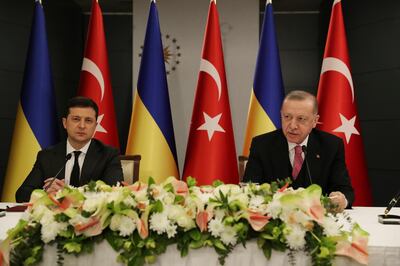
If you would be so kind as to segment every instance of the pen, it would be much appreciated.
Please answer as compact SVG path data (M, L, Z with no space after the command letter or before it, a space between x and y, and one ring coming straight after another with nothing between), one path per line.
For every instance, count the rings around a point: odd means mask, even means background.
M387 207L384 212L385 216L387 215L393 206L395 206L399 198L400 197L394 197L389 203L389 205Z
M6 212L4 211L0 211L0 217L4 217L6 214Z

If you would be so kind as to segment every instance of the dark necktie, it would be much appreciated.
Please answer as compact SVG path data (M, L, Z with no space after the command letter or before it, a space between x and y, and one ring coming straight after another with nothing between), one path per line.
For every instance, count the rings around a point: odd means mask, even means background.
M295 180L297 178L300 171L303 163L303 159L301 155L302 153L302 146L298 145L296 146L295 147L295 152L293 166L292 176Z
M70 185L74 186L75 187L79 187L80 171L80 169L78 161L79 156L81 153L81 151L74 151L74 163L71 174L70 179Z

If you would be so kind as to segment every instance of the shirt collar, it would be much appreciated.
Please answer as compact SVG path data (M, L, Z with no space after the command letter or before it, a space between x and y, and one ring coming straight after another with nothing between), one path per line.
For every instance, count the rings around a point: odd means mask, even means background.
M307 136L301 144L293 143L292 142L288 142L288 147L289 151L294 150L294 149L297 145L304 146L302 145L307 146L309 135L307 135Z
M77 150L73 148L68 139L67 140L66 154L72 153L73 152ZM80 149L78 150L80 151L84 154L86 155L86 154L91 143L91 140Z

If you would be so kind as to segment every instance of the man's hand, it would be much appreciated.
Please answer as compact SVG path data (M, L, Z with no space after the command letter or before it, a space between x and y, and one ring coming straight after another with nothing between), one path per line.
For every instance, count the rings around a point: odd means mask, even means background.
M64 187L65 183L64 184L64 179L60 180L61 179L55 179L51 186L47 188L47 187L51 182L54 179L51 177L46 179L44 184L43 189L45 189L46 192L50 194L54 194L58 191Z
M337 205L336 211L339 212L343 212L347 205L347 200L343 193L342 193L338 191L334 191L329 194L329 198L332 204Z

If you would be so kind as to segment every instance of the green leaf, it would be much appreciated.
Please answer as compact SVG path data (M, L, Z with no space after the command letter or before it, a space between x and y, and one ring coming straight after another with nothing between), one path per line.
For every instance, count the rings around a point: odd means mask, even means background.
M196 241L199 241L202 237L202 236L201 232L197 229L192 229L194 230L190 230L189 233L190 238Z
M190 176L188 176L186 180L186 182L189 188L192 187L196 186L197 182L197 181L194 177Z
M63 213L59 213L54 216L55 221L60 223L62 222L66 222L71 218L69 217Z
M82 248L82 245L80 243L74 242L70 242L66 243L63 247L63 249L64 249L69 253L77 253L77 254L81 252Z
M218 180L213 181L212 185L213 187L217 187L224 184L223 182L217 179Z
M220 250L225 251L227 251L227 249L224 244L223 244L221 240L217 239L216 238L213 242L214 247L215 247Z
M109 230L105 233L105 237L107 241L115 251L118 251L123 247L124 243L124 238L120 236L119 235L119 234L110 230Z
M159 200L157 200L153 205L151 211L157 213L159 213L163 211L163 205L161 201Z
M96 182L92 180L93 181L90 181L87 185L87 187L88 191L95 192L96 190Z
M272 247L267 243L266 242L262 249L265 257L268 259L272 258L271 257L272 251Z
M200 240L198 241L192 241L189 245L190 248L193 249L197 249L203 247L204 241Z
M171 183L168 183L164 186L164 190L167 192L174 192L173 185Z
M174 204L180 204L185 202L185 198L184 197L180 195L176 195L174 200Z
M154 179L150 176L148 180L148 186L149 188L152 184L156 184L155 183Z

